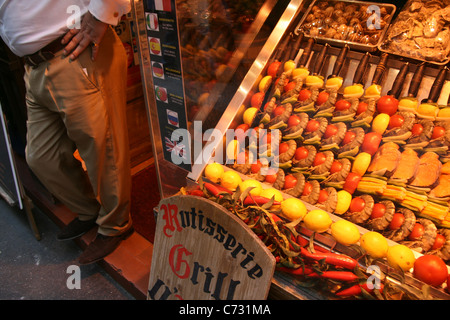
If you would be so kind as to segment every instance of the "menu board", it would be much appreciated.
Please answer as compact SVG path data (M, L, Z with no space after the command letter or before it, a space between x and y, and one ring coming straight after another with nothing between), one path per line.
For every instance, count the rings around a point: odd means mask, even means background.
M180 48L179 43L175 0L144 0L144 6L148 45L150 55L152 76L153 80L160 131L165 159L181 167L186 170L191 171L190 141L188 137L186 109L182 76Z

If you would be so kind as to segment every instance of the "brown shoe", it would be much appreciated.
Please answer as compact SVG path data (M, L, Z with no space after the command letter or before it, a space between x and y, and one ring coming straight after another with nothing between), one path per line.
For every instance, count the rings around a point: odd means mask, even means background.
M122 234L115 236L106 236L99 234L97 234L96 238L91 242L85 250L80 256L78 260L80 264L84 265L93 263L98 261L104 258L114 251L118 247L122 240L124 240L130 236L134 232L134 228L132 227Z

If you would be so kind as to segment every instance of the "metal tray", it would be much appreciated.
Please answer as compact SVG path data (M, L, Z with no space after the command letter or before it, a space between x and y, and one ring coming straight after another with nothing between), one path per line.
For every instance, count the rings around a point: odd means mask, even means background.
M339 0L314 0L308 8L298 26L296 27L295 32L297 35L302 32L307 23L311 23L311 14L319 7L328 5L330 7L335 7L337 4L344 5L344 8L350 5L355 5L359 8L364 5L369 9L372 5L374 10L371 14L366 11L366 15L370 17L376 14L380 17L382 11L386 11L389 16L384 21L385 23L378 24L376 20L371 19L373 27L377 30L382 30L376 32L368 30L365 26L359 31L362 33L361 37L368 36L369 37L378 32L378 38L370 44L350 40L345 37L349 36L346 34L343 39L337 39L326 35L326 31L321 27L312 26L318 29L319 34L307 32L303 32L306 37L314 37L318 43L328 43L340 47L347 45L352 49L370 52L377 50L379 44L380 44L396 10L396 6L392 4L370 2L350 0L341 1ZM338 21L339 15L332 11L331 19L340 25ZM355 14L351 16L355 19ZM323 21L322 21L325 25L329 25ZM307 28L307 30L311 30L313 28ZM327 13L325 8L324 12Z
M383 52L394 55L413 60L420 61L432 64L439 65L445 65L450 62L450 53L447 54L447 58L441 61L438 61L429 59L421 58L414 54L409 54L405 52L403 53L385 47L387 44L387 37L391 29L398 20L399 16L394 20L389 26L385 32L385 36L382 40L378 45L378 49ZM401 15L404 11L409 10L410 5L412 1L408 1L401 10L399 14ZM450 23L446 22L446 27L450 27Z

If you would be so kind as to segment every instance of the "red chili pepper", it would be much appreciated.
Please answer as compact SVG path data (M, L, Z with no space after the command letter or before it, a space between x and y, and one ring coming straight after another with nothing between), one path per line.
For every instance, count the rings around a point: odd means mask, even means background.
M336 295L339 296L355 296L361 294L361 286L358 284L357 284L350 287L336 292Z
M197 196L202 197L204 197L204 195L203 191L197 189L189 191L189 195Z
M272 199L265 198L267 197L255 196L247 196L244 200L244 205L263 205L269 202ZM280 205L281 203L277 201L275 201L274 200L273 205Z
M276 270L280 271L295 275L308 275L313 273L314 272L313 269L312 269L308 267L303 267L301 266L297 268L290 268L282 266L276 268L278 269Z
M330 252L325 252L311 253L303 247L301 249L301 254L306 258L318 261L325 259L325 262L330 264L352 270L358 265L358 262L354 259L350 257L343 255Z
M283 221L282 220L280 217L273 213L269 213L274 221L275 222Z
M208 182L205 182L203 183L206 189L216 197L220 198L223 196L219 193L224 192L226 192L230 194L232 194L233 193L229 190L225 188L218 185L213 184Z
M370 289L368 287L367 282L364 283L359 285L363 288L361 289L363 289L368 292L371 293L374 291L374 288ZM377 289L380 291L381 294L383 291L384 286L383 283L380 283L379 286L381 286Z
M316 273L312 273L307 276L313 277L317 277L335 280L346 281L355 281L359 279L357 275L356 276L353 272L347 271L335 271L331 270L333 271L325 271L320 274Z
M341 290L337 292L336 293L337 296L352 296L361 294L362 292L361 288L368 292L368 293L372 293L373 291L373 289L369 289L366 282L362 284L357 284L348 288ZM379 291L380 290L381 293L383 290L383 285L381 284Z
M214 185L210 183L206 182L203 183L205 188L216 197L220 196L219 195L219 191L220 192L218 188Z
M229 189L218 184L216 184L210 183L213 185L222 192L226 192L230 194L234 194L232 193L234 192Z

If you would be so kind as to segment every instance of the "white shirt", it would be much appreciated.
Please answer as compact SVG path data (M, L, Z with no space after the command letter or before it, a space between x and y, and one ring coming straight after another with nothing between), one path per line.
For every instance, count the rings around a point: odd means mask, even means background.
M32 54L36 52L54 40L66 33L74 22L79 22L78 17L83 15L89 10L96 18L106 23L113 25L117 25L122 15L130 11L130 0L21 0L0 0L0 35L3 40L16 55L21 56Z

